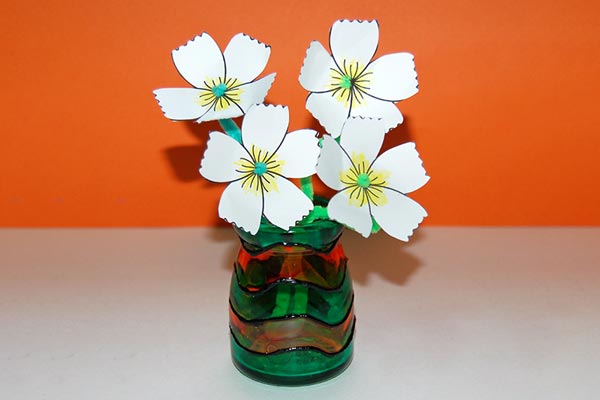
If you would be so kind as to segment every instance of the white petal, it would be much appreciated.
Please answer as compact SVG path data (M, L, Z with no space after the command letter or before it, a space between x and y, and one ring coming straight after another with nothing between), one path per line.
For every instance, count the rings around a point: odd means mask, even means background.
M197 123L222 119L226 119L235 118L243 115L243 110L239 106L234 103L229 106L227 109L217 110L213 108L207 108L205 113L201 117L196 120Z
M244 83L252 81L264 70L270 55L271 50L270 47L242 33L240 33L232 38L225 50L224 54L226 69L226 78L233 77Z
M271 74L261 79L244 85L242 85L243 91L240 97L240 102L231 104L228 108L218 111L214 109L210 109L207 113L197 120L198 123L208 121L222 119L226 119L238 117L244 114L250 106L262 102L274 79L275 74Z
M270 106L259 104L249 109L246 114L242 122L241 130L242 136L242 141L246 149L250 150L253 145L259 149L271 153L271 154L277 150L283 140L288 127L289 119L289 111L287 107L281 106Z
M211 132L205 153L201 162L200 173L204 178L214 182L229 182L241 177L240 173L235 170L239 167L235 163L244 157L248 157L247 151L243 148L239 142L227 135L220 132Z
M190 120L198 118L207 112L208 108L202 107L199 103L200 90L191 88L164 88L162 89L158 89L153 92L163 112L167 118L174 120Z
M268 91L271 87L276 75L274 72L258 80L242 85L243 92L242 92L240 101L238 105L244 110L244 113L247 112L250 107L256 104L261 104L266 96Z
M355 105L352 109L351 116L358 116L374 118L382 118L386 132L394 128L403 122L403 117L402 115L394 103L387 101L380 100L367 96L366 96L359 105Z
M204 33L191 40L185 45L173 50L172 57L176 67L179 72L185 80L195 87L205 87L204 80L218 78L224 76L224 63L223 56L217 44L209 34Z
M362 236L367 237L371 234L372 224L372 220L368 204L361 207L351 204L347 192L349 191L342 191L333 196L328 205L328 214L330 218L342 223L360 233Z
M262 214L263 199L260 193L243 190L240 179L229 184L224 191L221 197L218 209L220 217L253 234L259 230Z
M321 181L331 188L337 190L342 190L345 186L340 179L340 174L351 167L351 161L344 151L343 151L338 142L328 135L324 135L321 150L316 168L317 174Z
M343 127L340 142L341 146L346 152L350 156L362 154L370 164L378 155L382 145L386 131L382 120L376 119L356 117L352 117L347 120Z
M335 68L335 63L332 57L322 45L319 41L313 41L307 50L306 55L299 78L299 81L303 88L311 92L317 92L329 90L329 85L331 82L331 68Z
M314 207L311 200L297 187L285 178L277 177L276 189L264 193L264 215L271 223L281 228L286 230L293 226L311 211Z
M369 86L368 94L389 101L399 101L410 97L418 92L418 84L413 55L409 53L397 53L383 56L373 62L369 68L372 73L368 86Z
M384 205L379 206L371 205L371 211L375 220L385 232L391 236L403 241L408 241L408 237L412 235L413 230L417 228L427 214L424 208L415 201L400 193L390 190L385 190L387 201Z
M337 100L329 93L311 93L308 97L306 103L306 107L325 129L330 134L335 138L336 138L340 135L342 127L349 115L349 109L341 102Z
M379 33L379 29L377 21L353 21L344 20L340 21L336 21L333 25L330 32L330 47L334 58L340 67L344 60L351 62L357 62L364 67L369 63L375 53L378 45Z
M283 142L277 152L278 159L284 162L281 173L284 176L291 178L300 178L312 175L316 172L316 165L320 150L318 143L317 132L309 129L305 129L288 133L285 137Z
M430 179L423 167L422 162L413 142L409 142L393 148L384 153L373 163L372 168L377 171L382 170L387 171L391 174L386 179L389 187L403 193L409 193L420 188Z

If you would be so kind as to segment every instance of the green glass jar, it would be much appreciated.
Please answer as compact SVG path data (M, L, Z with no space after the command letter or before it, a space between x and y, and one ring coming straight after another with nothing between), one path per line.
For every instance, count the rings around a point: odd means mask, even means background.
M342 226L330 220L318 220L306 225L294 227L288 231L264 224L255 236L236 228L241 241L241 247L234 268L230 290L230 313L231 347L233 362L242 373L256 380L279 385L300 385L314 383L328 379L342 372L351 363L353 348L353 336L355 321L353 310L353 289L343 249L339 239L343 230Z

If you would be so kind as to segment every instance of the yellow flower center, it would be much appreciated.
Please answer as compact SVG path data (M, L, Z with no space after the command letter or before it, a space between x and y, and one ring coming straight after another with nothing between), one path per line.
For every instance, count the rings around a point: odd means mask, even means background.
M235 78L230 78L224 79L220 77L219 78L209 79L208 78L204 81L205 87L200 88L201 92L196 102L203 107L208 107L216 111L220 111L228 109L231 105L240 103L240 97L243 92L240 81Z
M242 174L242 187L244 191L253 193L256 195L272 191L278 191L276 177L280 175L284 164L284 160L279 160L275 153L271 154L268 152L260 149L253 145L250 150L250 158L243 158L235 163L238 167L236 171Z
M364 104L365 95L369 89L369 85L371 81L372 72L368 71L365 66L356 61L350 61L344 60L340 68L331 68L329 89L332 89L332 94L335 99L343 103L346 107L350 106L355 107Z
M387 200L383 188L387 187L387 183L386 179L389 177L390 173L386 171L378 171L372 170L363 153L357 154L353 153L351 157L352 165L349 169L340 173L340 180L345 186L344 190L348 191L349 200L350 204L358 207L362 207L366 204L378 206L386 204Z

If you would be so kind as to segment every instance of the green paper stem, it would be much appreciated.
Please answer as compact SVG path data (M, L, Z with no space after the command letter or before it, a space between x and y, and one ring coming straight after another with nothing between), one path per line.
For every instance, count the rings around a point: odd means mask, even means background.
M242 143L241 131L240 130L236 123L231 119L221 119L220 118L219 123L223 129L224 129L226 134L234 139L240 143Z
M300 178L300 183L301 189L312 202L314 199L314 191L312 179L312 176L307 176L309 177Z
M374 234L380 231L381 229L381 228L377 222L372 218L372 223L373 223L371 231L372 234Z

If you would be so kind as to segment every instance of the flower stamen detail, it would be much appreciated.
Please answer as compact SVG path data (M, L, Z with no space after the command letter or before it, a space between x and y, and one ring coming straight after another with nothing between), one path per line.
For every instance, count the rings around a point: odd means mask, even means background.
M243 91L241 87L241 82L235 78L229 78L225 79L220 77L213 79L207 79L203 82L205 86L201 88L201 93L197 101L198 104L203 107L208 107L216 111L220 111L228 109L233 104L239 104Z
M356 61L350 61L344 60L341 67L337 68L331 68L329 89L332 89L331 95L337 100L343 103L346 107L350 106L359 106L364 103L365 94L368 92L372 73L363 65Z
M281 174L284 163L284 161L278 159L276 154L271 154L258 148L253 145L250 151L250 159L244 158L236 162L237 167L236 171L242 174L242 187L244 191L251 192L257 195L265 192L278 191L277 182L276 177Z
M380 206L387 203L387 198L383 190L388 184L386 180L390 174L386 171L378 171L372 170L370 165L363 154L353 154L351 158L352 162L352 166L348 169L340 173L340 180L345 186L344 190L349 191L348 195L350 204L358 207L362 207L366 204Z

